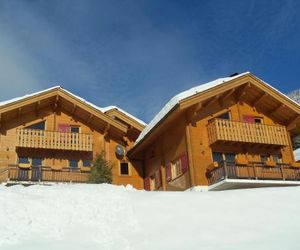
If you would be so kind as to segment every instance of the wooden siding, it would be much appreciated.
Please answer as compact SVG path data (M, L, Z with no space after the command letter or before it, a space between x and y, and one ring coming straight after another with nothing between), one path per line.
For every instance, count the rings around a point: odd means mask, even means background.
M69 133L54 131L49 131L30 129L17 129L17 141L16 146L19 147L35 148L52 149L64 150L85 151L92 151L93 147L93 138L91 134L75 133Z
M100 152L104 150L106 154L106 159L113 164L113 184L120 185L125 185L129 184L138 189L143 188L143 182L140 162L132 161L127 158L118 158L115 152L116 145L121 145L125 147L127 152L131 148L136 137L128 137L111 126L103 127L103 123L99 123L95 117L86 114L80 109L75 109L74 106L63 105L59 102L58 108L54 109L50 104L40 105L41 109L35 110L36 106L34 106L30 109L22 109L22 114L11 114L11 118L6 122L1 122L0 137L0 170L5 168L10 165L14 165L18 164L18 157L43 158L43 165L48 167L49 170L53 167L57 172L44 171L44 180L51 181L74 182L83 176L87 173L67 173L66 169L69 169L70 160L78 160L78 170L83 166L83 161L88 160L93 161ZM60 124L67 124L71 126L79 127L79 134L75 134L80 138L73 138L71 133L65 133L57 132ZM45 122L45 131L32 131L28 132L28 127L39 122ZM128 162L130 171L128 176L122 176L120 173L120 162ZM0 177L0 183L3 175L5 180L6 171ZM85 141L82 137L90 139ZM74 146L73 141L77 143Z
M253 124L244 122L228 120L220 119L214 119L213 121L209 122L208 127L209 140L210 144L220 141L238 142L247 143L261 144L280 145L284 146L289 144L287 135L287 131L285 127L277 125Z

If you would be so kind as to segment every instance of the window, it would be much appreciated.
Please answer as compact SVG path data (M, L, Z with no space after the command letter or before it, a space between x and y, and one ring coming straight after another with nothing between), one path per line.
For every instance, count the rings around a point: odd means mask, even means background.
M79 133L79 127L77 126L71 126L70 128L70 132L73 133Z
M282 163L282 156L278 154L279 155L272 155L273 161L278 164Z
M173 161L172 168L172 177L175 178L180 175L182 174L181 163L180 159L176 160L174 163Z
M179 176L184 174L184 173L188 171L189 165L188 157L186 153L185 153L180 156L180 157L173 161L167 164L166 165L166 177L167 181L169 181L173 180ZM159 174L160 176L160 173Z
M42 166L42 163L43 159L41 158L32 158L32 166Z
M216 117L217 118L221 119L230 120L230 116L229 112L226 112Z
M25 128L36 130L45 130L45 121L41 122L31 125Z
M218 152L213 152L213 162L222 162L223 160L223 154Z
M30 163L29 158L27 157L19 157L19 163L23 164L27 164Z
M262 121L263 119L259 117L254 117L254 123L258 124L262 124Z
M129 167L127 162L121 162L120 165L120 174L123 175L129 175Z
M261 161L261 162L265 162L269 160L269 155L260 155Z
M236 155L233 153L224 153L218 152L214 152L212 153L213 161L213 162L217 162L219 163L223 161L225 161L231 163L235 162Z
M73 169L79 168L78 167L78 160L69 160L69 167Z
M83 160L83 166L86 167L90 167L91 165L91 160Z
M225 155L225 161L228 162L232 162L230 163L235 162L235 154L233 153L225 153L224 157Z

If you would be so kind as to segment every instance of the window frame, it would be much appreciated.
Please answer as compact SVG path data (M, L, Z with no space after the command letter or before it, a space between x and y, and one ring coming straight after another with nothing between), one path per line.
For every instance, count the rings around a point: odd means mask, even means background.
M131 174L130 166L129 162L120 162L119 167L119 175L122 176L130 176ZM128 173L126 174L122 174L122 164L127 164L127 169Z
M79 169L79 160L73 159L69 159L68 161L69 165L68 163L69 166L69 169L75 170ZM76 167L72 167L71 161L72 162L76 162L77 164L77 166Z
M79 134L80 132L80 126L76 125L71 125L69 126L70 132L69 130L70 133ZM72 129L78 129L78 132L73 132Z

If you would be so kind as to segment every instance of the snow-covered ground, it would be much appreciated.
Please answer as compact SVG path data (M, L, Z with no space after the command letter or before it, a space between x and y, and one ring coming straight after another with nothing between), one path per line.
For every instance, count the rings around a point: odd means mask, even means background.
M33 186L29 187L17 186L10 187L0 186L0 250L15 249L56 249L72 250L83 249L209 249L299 249L300 215L300 187L271 188L214 192L153 192L137 191L127 187L107 185L61 184L52 186Z

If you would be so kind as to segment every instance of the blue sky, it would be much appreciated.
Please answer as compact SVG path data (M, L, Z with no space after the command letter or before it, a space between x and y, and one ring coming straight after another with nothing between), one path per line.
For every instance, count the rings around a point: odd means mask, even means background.
M100 106L116 105L148 122L173 95L201 83L238 72L250 71L285 93L299 88L300 81L298 75L300 63L300 2L295 0L277 1L266 0L248 1L200 1L133 0L83 1L69 0L49 1L38 0L18 1L9 0L0 2L0 101L36 91L56 85L60 85L72 92Z

